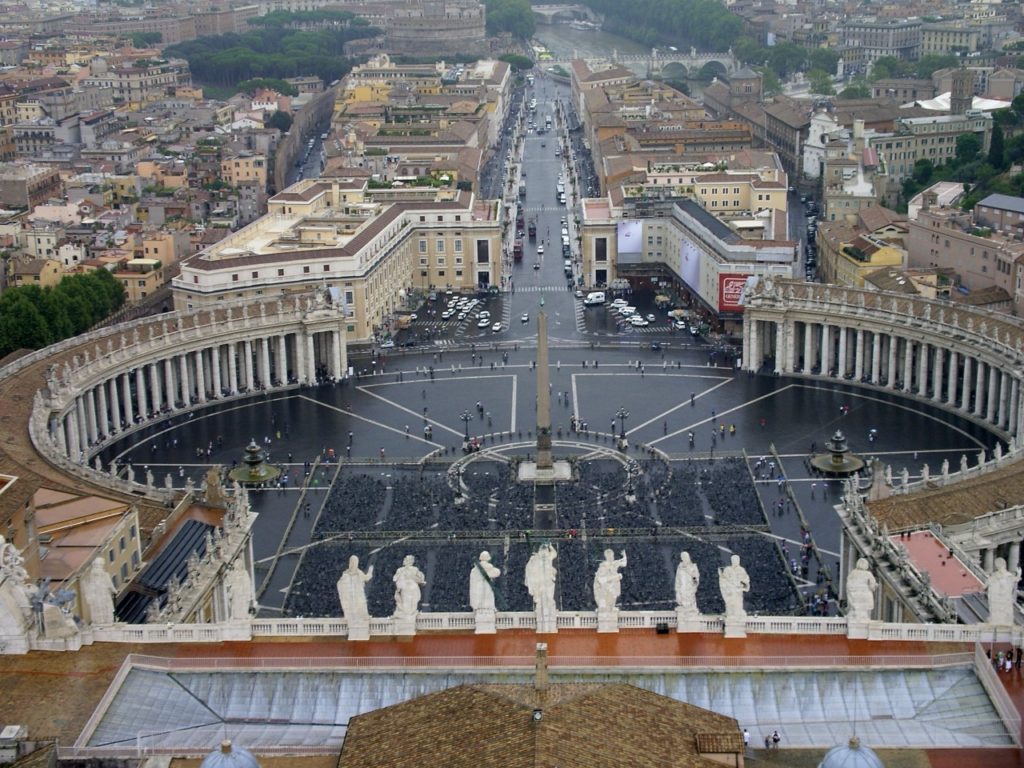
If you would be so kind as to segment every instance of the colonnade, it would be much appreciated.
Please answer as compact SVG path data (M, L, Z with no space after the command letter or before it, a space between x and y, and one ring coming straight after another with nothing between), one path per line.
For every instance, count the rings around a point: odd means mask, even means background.
M194 319L191 334L183 321L179 330L169 328L165 319L162 333L144 342L127 343L119 350L110 352L68 376L79 380L51 384L51 399L48 426L50 438L62 454L76 462L84 462L93 448L148 420L217 400L256 392L345 378L347 371L347 349L343 317L322 311L304 314L279 310L277 314L244 315L241 321L217 322L215 313L204 328Z
M747 371L820 376L877 386L929 401L983 421L1011 436L1019 436L1024 428L1019 361L1019 330L1016 350L998 332L1009 332L986 313L973 318L971 309L933 308L939 303L868 292L830 290L823 286L811 286L798 292L788 289L752 296L745 309L743 351L743 366Z

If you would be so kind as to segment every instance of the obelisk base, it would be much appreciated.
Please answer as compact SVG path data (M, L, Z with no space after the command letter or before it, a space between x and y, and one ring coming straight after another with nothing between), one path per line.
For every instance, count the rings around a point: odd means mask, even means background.
M347 638L351 641L368 641L370 638L370 625L368 619L348 619L347 623L348 627L348 633Z
M476 610L474 614L475 628L475 634L496 634L496 611L493 609Z
M619 632L618 617L619 612L617 608L610 610L598 610L597 614L598 624L597 633L615 633Z

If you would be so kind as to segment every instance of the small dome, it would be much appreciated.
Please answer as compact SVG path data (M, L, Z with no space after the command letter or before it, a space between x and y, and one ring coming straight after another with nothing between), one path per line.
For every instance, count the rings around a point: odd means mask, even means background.
M252 754L244 748L233 746L230 740L224 740L219 748L208 755L200 765L200 768L260 768L258 762Z
M829 750L817 768L884 768L884 765L874 751L868 747L861 745L858 737L852 737L848 745L835 747Z

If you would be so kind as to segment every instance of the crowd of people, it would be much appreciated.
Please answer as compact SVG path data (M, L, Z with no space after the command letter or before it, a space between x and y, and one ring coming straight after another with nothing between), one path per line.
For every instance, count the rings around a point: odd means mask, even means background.
M607 546L628 552L628 566L622 569L620 609L638 611L672 610L675 604L674 577L680 551L687 551L702 573L696 598L701 612L712 614L723 611L716 570L737 553L750 576L751 588L745 599L748 613L789 614L802 610L783 554L771 540L755 533L730 537L727 541L694 537L692 528L705 528L712 534L716 525L757 525L766 522L749 474L742 460L729 458L711 462L685 462L671 466L659 460L644 460L628 467L617 461L598 459L579 462L576 481L557 485L558 533L531 531L533 487L515 480L515 467L496 461L475 461L452 473L422 472L387 477L344 471L339 475L322 507L313 534L313 544L305 550L285 607L286 616L340 616L336 584L350 555L357 555L364 567L374 565L374 577L366 585L367 603L372 616L389 616L395 611L393 575L405 555L413 555L426 576L420 611L461 612L469 609L468 577L480 552L487 549L502 575L495 580L496 606L501 611L529 611L534 606L523 582L527 560L539 545L550 540L557 549L556 604L564 611L594 610L593 577ZM379 540L381 532L419 532L423 535L399 541ZM684 536L672 529L690 528Z

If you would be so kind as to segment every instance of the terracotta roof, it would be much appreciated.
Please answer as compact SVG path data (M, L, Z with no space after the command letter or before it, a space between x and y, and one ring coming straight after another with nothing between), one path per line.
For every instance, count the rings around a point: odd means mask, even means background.
M932 521L945 525L954 525L970 521L984 514L1024 503L1024 461L1018 461L993 472L977 476L949 486L939 486L907 495L895 495L885 499L867 502L867 506L879 523L886 523L891 530L924 525ZM971 466L976 463L976 457L969 457Z
M860 210L857 214L861 224L869 233L890 226L895 225L906 231L907 227L907 221L905 217L883 206L873 204Z
M890 267L884 267L864 276L864 281L870 284L880 291L896 292L908 295L918 295L919 291L916 284L901 270Z
M506 768L529 768L533 766L558 766L562 768L660 768L669 764L675 768L711 768L719 764L699 753L699 742L723 751L743 753L742 738L736 720L626 684L552 685L543 693L527 685L466 685L443 691L355 717L350 721L338 768L401 768L433 764L457 768L499 764ZM535 707L543 712L540 721L533 718Z

